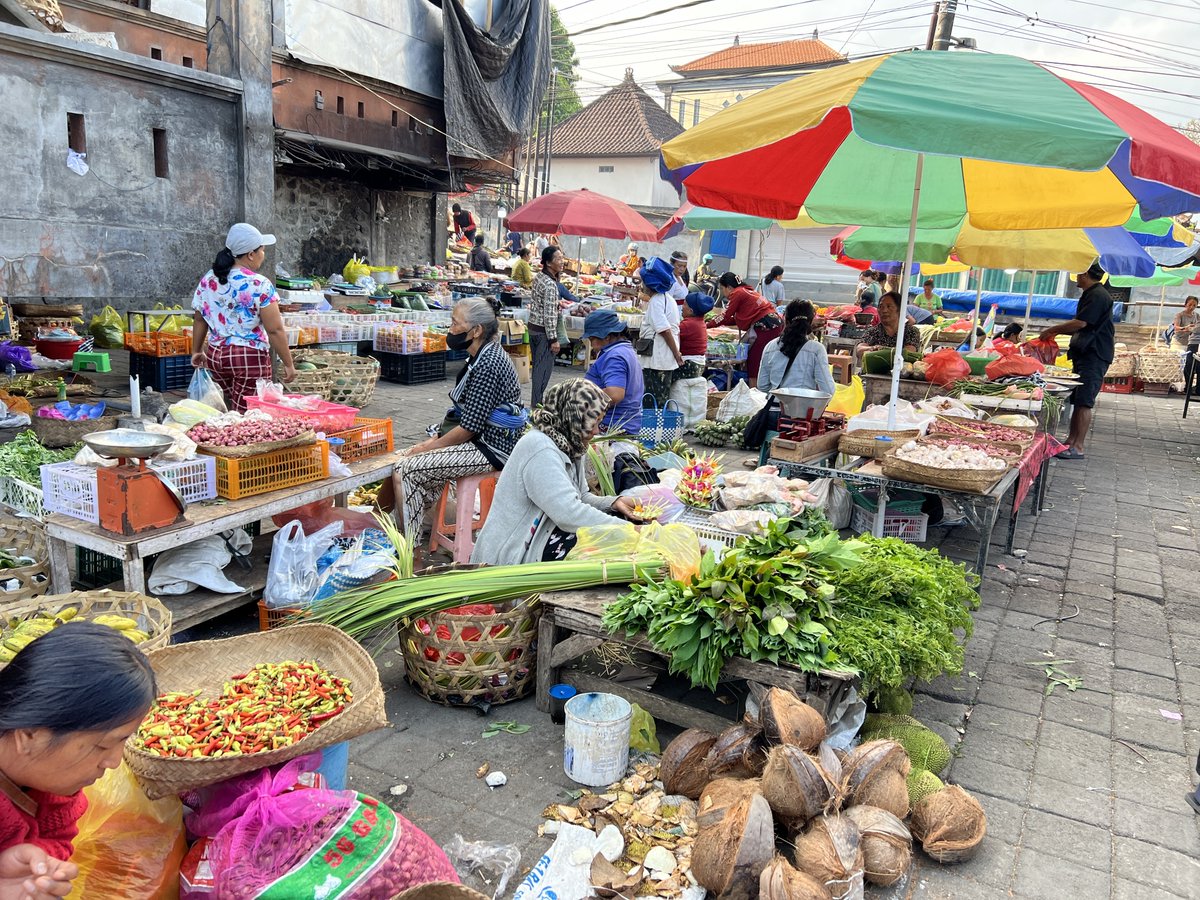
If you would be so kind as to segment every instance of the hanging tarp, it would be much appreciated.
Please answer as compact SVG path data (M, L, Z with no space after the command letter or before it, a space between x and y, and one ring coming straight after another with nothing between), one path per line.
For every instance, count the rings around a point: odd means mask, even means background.
M1055 296L1034 294L1032 300L1031 314L1036 318L1055 319L1072 319L1079 300ZM1012 293L984 291L981 296L981 309L989 309L993 304L998 306L998 316L1024 316L1029 297L1028 293ZM974 310L976 299L976 291L947 290L938 288L938 294L942 299L944 310L955 312L970 312ZM1125 304L1118 302L1114 304L1113 321L1118 323L1123 316ZM910 288L910 295L914 295L920 291L916 288Z
M548 83L550 71L550 33L548 0L510 0L496 4L490 30L479 27L458 0L445 0L442 5L444 40L444 100L448 149L452 155L479 159L504 156L527 140Z

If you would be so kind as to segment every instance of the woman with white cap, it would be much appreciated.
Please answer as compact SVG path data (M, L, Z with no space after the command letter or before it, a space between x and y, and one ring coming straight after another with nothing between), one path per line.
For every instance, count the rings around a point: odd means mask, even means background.
M283 381L289 382L295 379L295 368L284 329L274 285L257 271L265 261L265 246L275 244L276 238L246 223L237 223L229 230L224 247L218 254L211 270L200 281L191 303L194 311L192 365L197 368L207 368L225 393L230 409L241 412L246 409L244 398L255 390L257 379L272 377L270 350L274 350L283 365Z

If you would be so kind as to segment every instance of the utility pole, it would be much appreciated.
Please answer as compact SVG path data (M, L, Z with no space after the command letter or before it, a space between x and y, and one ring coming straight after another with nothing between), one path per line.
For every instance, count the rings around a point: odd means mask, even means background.
M941 9L941 4L940 0L935 0L934 6L930 21L925 49L932 50L934 46L934 41L939 17Z
M938 15L932 49L942 51L948 50L952 42L952 33L958 0L943 0Z
M550 193L550 183L549 179L552 155L552 146L554 127L554 118L556 107L557 81L558 75L557 70L552 67L548 96L549 101L546 122L546 138L540 194Z

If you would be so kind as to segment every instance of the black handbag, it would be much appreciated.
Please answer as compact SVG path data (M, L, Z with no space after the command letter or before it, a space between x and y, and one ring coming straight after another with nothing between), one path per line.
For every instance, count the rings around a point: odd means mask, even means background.
M746 449L756 450L761 448L771 427L771 414L778 402L776 397L770 395L765 405L751 417L743 433L743 444ZM796 358L794 355L788 362L780 382L781 386L785 381Z

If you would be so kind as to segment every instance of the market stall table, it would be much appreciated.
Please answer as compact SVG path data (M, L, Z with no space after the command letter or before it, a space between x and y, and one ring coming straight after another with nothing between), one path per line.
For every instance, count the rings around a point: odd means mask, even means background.
M607 643L654 655L666 661L668 655L658 650L642 635L632 636L607 632L601 621L604 607L616 597L617 588L597 588L585 590L542 594L538 643L536 703L539 710L549 712L549 687L559 683L569 684L581 691L597 691L615 694L638 704L656 718L684 727L704 728L719 733L735 721L701 710L687 704L584 672L565 668L567 663ZM856 676L842 672L809 673L785 664L757 663L735 657L725 665L721 676L790 689L823 714L836 707L858 680Z
M45 523L54 593L65 593L71 590L68 558L72 547L80 546L122 561L125 591L146 593L145 561L152 555L207 537L240 528L316 501L341 498L362 485L389 477L403 454L402 450L349 463L350 475L326 479L235 501L217 500L189 506L183 524L127 536L111 532L93 524L59 514L47 515ZM183 630L243 605L265 586L272 534L256 539L250 558L256 562L251 572L229 569L230 577L247 588L242 593L222 594L201 588L184 595L160 598L173 612L175 631Z

